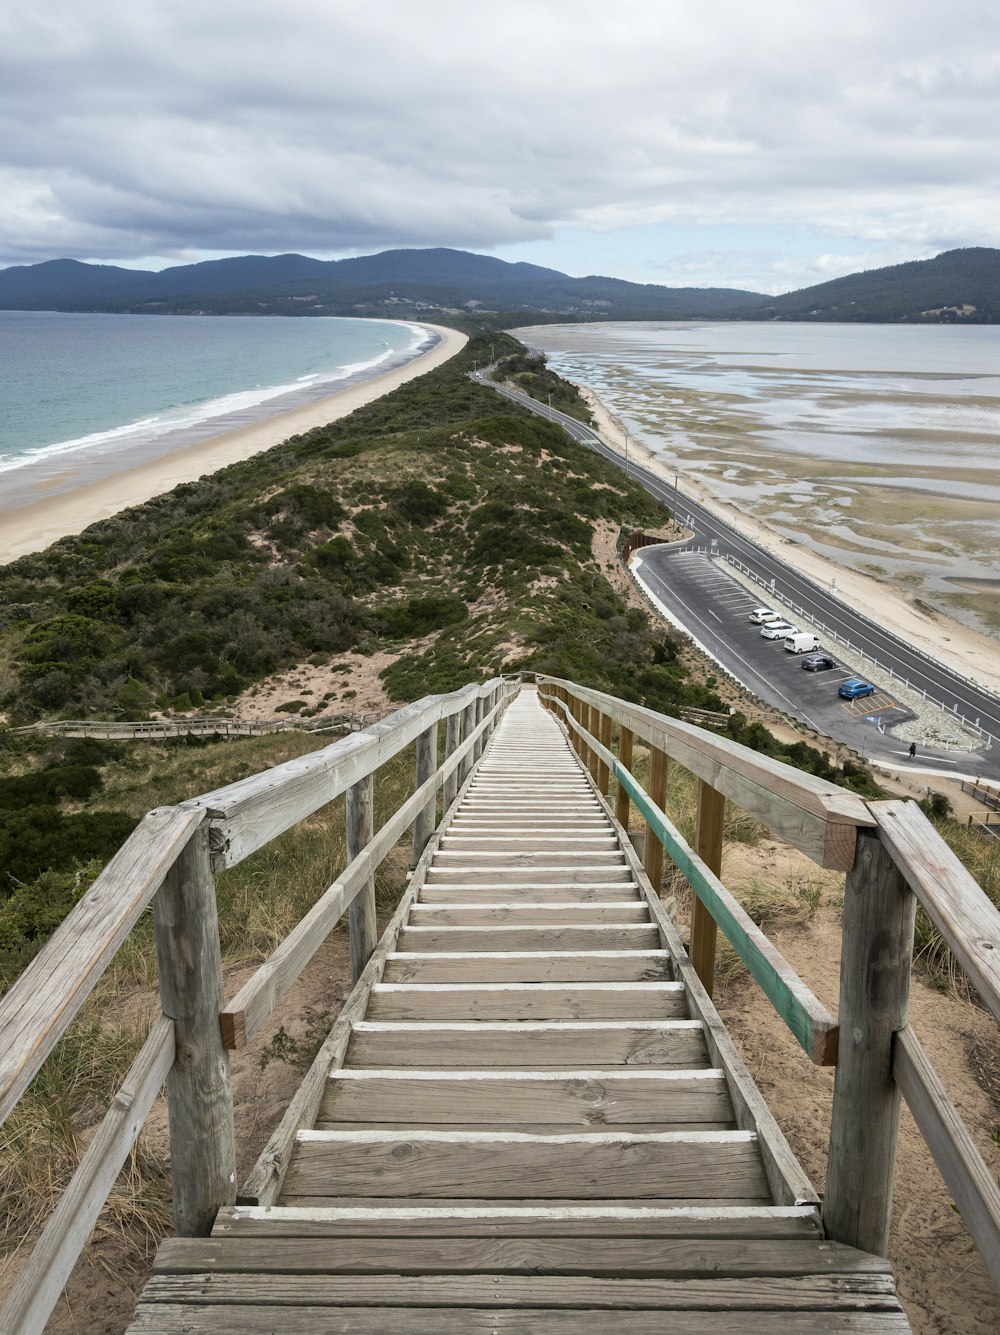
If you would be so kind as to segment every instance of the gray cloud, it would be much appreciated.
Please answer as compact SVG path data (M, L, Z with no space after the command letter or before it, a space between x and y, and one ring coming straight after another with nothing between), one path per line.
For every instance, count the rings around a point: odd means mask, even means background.
M331 254L399 245L454 245L484 250L548 237L560 226L608 230L657 223L792 223L873 244L934 248L958 244L1000 244L996 131L1000 94L1000 14L969 0L914 0L772 1L766 8L735 0L600 0L507 0L501 7L471 7L459 0L370 0L363 8L337 0L287 0L280 10L259 0L48 0L43 11L8 0L0 34L0 264L74 255L112 261L196 253L293 250Z

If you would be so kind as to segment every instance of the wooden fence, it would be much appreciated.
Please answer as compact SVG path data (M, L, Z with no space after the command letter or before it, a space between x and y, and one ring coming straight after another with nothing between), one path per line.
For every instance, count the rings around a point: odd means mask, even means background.
M562 719L579 756L605 796L616 779L615 815L627 830L631 803L645 819L644 866L655 888L661 881L664 850L683 873L695 894L689 950L705 988L712 989L718 926L790 1029L815 1062L836 1066L823 1217L831 1239L884 1255L888 1248L900 1103L904 1097L996 1286L1000 1289L1000 1191L907 1021L916 905L921 903L988 1009L1000 1021L1000 913L912 801L873 802L691 725L563 680L538 677L542 701ZM720 882L724 805L729 800L822 866L846 871L838 1024L828 1013ZM699 808L693 849L664 813L668 763L678 763L697 779ZM649 747L649 776L644 790L632 775L634 741Z
M499 678L446 695L428 697L327 747L190 801L150 812L0 1003L0 1121L7 1117L68 1027L146 907L152 905L162 1014L154 1025L0 1314L0 1329L13 1335L38 1335L47 1320L165 1080L168 1094L175 1228L181 1237L207 1234L219 1208L237 1200L235 1146L227 1050L244 1044L292 984L346 911L349 916L352 969L356 982L376 946L374 870L410 826L415 863L436 826L439 793L445 810L451 805L519 682ZM348 865L281 945L229 1002L224 1001L214 873L234 865L341 794L346 794ZM373 781L377 770L411 744L415 745L414 792L376 833L373 828ZM275 1194L288 1160L292 1130L286 1117L267 1146L268 1182L250 1184L255 1200ZM439 764L439 729L445 724L444 757Z
M300 715L260 720L219 717L182 718L171 720L48 720L8 730L16 736L31 733L76 738L91 738L113 741L136 741L159 740L189 736L232 738L263 736L292 730L318 733L339 731L344 732L360 731L378 721L391 711L379 710L365 713L342 712L305 718Z

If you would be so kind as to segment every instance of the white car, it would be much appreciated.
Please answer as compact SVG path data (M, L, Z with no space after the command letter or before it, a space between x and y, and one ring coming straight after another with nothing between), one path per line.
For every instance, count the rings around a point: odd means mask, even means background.
M798 628L785 621L777 620L764 625L760 632L761 637L769 639L783 639L788 636L792 636L801 633Z
M780 615L771 609L764 607L757 607L749 614L748 619L751 623L759 625L775 621L781 620Z

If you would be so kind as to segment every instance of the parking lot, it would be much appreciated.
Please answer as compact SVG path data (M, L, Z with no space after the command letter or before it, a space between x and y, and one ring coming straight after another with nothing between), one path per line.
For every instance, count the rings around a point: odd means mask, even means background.
M814 672L802 670L803 655L787 652L782 637L772 640L761 636L761 627L748 619L756 607L767 606L766 593L752 592L715 565L707 554L680 550L639 568L639 576L669 618L689 633L704 650L753 694L820 731L868 755L877 754L898 759L907 750L884 729L915 715L883 688L856 700L841 699L837 692L843 681L861 675L856 668L845 666L834 645L821 643L821 649L835 659L835 668ZM781 614L780 603L772 609Z

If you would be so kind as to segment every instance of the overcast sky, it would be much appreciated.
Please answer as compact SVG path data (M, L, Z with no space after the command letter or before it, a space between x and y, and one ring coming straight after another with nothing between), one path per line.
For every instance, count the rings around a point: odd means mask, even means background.
M234 0L0 0L0 267L66 256L149 268L230 254L300 252L326 258L404 247L452 246L545 265L574 274L601 273L668 285L737 286L774 292L959 246L1000 244L1000 7L976 0L580 0Z

